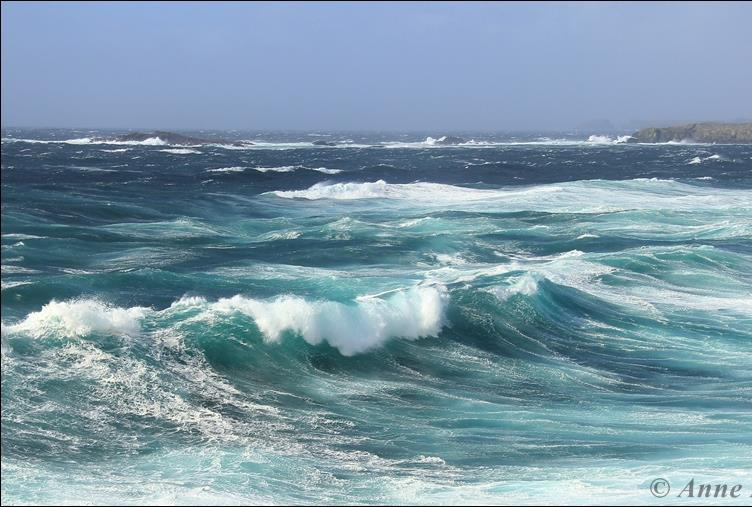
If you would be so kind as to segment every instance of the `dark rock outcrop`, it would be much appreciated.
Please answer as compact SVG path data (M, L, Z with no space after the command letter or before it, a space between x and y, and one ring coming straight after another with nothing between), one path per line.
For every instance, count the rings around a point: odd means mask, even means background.
M460 137L456 136L444 136L436 140L434 144L439 145L453 145L462 144L467 142L466 140Z
M634 133L628 141L630 143L657 143L687 141L706 143L737 144L752 144L752 123L725 123L707 122L660 128L645 128Z
M221 144L239 146L254 144L246 141L230 141L223 139L207 139L194 137L176 133L164 131L155 131L150 133L138 132L128 133L115 139L119 142L142 142L154 138L158 138L165 143L171 145L176 145L193 146L211 144Z

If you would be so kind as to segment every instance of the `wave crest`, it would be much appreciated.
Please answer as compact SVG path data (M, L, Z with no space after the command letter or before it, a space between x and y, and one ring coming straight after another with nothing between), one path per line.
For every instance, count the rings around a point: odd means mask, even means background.
M285 295L269 300L259 300L238 295L209 303L203 297L189 297L180 299L161 312L142 307L121 308L109 306L99 301L82 299L63 302L51 301L39 311L31 313L19 323L2 326L2 335L23 334L37 338L50 337L76 338L96 334L133 336L141 332L142 321L148 317L178 319L177 325L204 320L215 321L217 316L239 313L251 317L267 341L278 343L286 332L294 333L313 345L327 342L345 356L366 352L383 344L391 338L415 339L438 335L445 323L445 313L449 300L447 289L442 285L425 285L391 292L389 297L364 296L349 304L332 301L310 301L298 296ZM197 310L198 314L188 317L183 312Z
M282 296L270 301L261 301L240 296L220 300L209 307L211 311L223 313L239 312L252 318L267 340L278 342L287 331L300 335L309 344L316 345L325 341L347 356L365 352L381 345L390 338L416 339L438 334L445 323L445 311L449 298L444 286L425 286L397 292L386 299L371 297L360 298L354 306L330 301L317 301L311 302L296 296Z
M36 338L53 337L75 338L92 334L127 335L135 335L139 333L141 328L140 323L150 309L142 307L122 308L109 306L99 301L82 299L64 302L52 301L44 306L37 312L32 312L22 321L13 325L3 325L2 334L19 333L27 334Z

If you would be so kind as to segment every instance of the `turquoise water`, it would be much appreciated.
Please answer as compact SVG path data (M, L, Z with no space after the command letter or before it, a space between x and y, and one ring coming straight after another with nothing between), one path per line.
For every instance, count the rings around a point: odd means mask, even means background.
M252 146L164 146L158 142L122 144L101 141L109 132L5 130L2 149L2 503L515 503L655 503L648 486L657 476L670 480L673 489L692 478L752 485L749 461L752 439L752 148L743 146L627 145L603 140L486 136L459 147L434 146L421 135L222 133L257 142ZM337 147L312 146L317 137L336 141Z

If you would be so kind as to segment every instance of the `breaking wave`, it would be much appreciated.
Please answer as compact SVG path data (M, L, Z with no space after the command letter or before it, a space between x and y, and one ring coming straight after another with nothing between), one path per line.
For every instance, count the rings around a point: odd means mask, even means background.
M165 153L181 155L190 154L201 154L201 152L197 150L193 149L185 148L177 148L173 149L166 149L158 150Z
M59 336L69 338L85 336L91 334L136 335L140 330L140 322L148 312L147 308L140 307L124 308L113 307L96 300L83 299L61 302L53 301L43 306L41 310L32 313L19 323L11 325L2 324L3 335L10 333L22 333L38 338L50 336Z
M618 211L634 209L665 209L680 210L750 208L749 191L729 189L714 189L678 182L673 180L640 178L633 180L585 180L527 187L475 188L428 182L402 183L388 183L382 179L372 182L347 182L341 183L321 182L302 190L279 190L268 193L279 198L309 200L350 200L383 199L427 206L450 203L480 203L496 210L513 211L530 210L560 212L589 212Z
M83 299L59 302L52 301L15 324L2 324L2 335L23 334L36 338L51 337L77 338L94 334L134 336L140 333L145 318L168 318L189 310L199 310L197 314L175 325L199 321L214 322L222 316L241 315L250 317L268 342L278 342L288 332L301 337L310 344L317 345L326 342L345 356L366 352L385 343L389 338L415 339L438 335L445 322L445 313L449 298L446 288L440 284L394 291L385 299L374 296L358 297L354 305L331 301L310 301L298 296L285 295L269 300L259 300L238 295L211 303L201 297L188 297L179 300L165 310L158 311L142 307L123 308L110 306L97 300Z
M696 165L708 161L722 161L724 160L719 154L716 154L705 157L696 156L687 163L691 165Z
M337 174L343 171L339 169L332 169L324 167L309 167L298 165L292 165L288 166L266 167L253 167L237 166L206 170L207 172L216 173L237 173L244 172L247 170L252 170L264 173L270 172L281 173L288 173L300 170L314 171L326 174Z

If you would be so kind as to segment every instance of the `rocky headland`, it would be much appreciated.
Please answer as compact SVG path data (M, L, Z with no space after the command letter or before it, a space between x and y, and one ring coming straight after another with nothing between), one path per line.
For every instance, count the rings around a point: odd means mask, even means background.
M646 128L633 133L628 143L659 143L688 141L686 142L733 144L752 144L752 123L736 123L704 122L676 126L656 128Z

